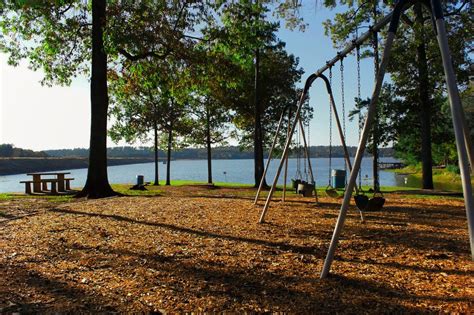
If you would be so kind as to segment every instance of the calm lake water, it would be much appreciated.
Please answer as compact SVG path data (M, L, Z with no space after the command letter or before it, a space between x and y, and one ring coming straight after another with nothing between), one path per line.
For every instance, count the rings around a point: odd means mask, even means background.
M217 160L213 161L213 178L215 182L233 182L249 184L253 183L253 159L240 159L238 160ZM112 166L108 168L109 181L112 183L134 183L136 180L136 175L144 175L146 181L153 181L154 177L154 163L145 163L143 164L136 164L116 166ZM178 180L207 181L207 160L176 160L171 162L171 180ZM19 183L19 181L28 179L28 175L23 174L19 175L0 176L0 192L20 192L24 191L24 185ZM326 158L315 158L311 159L313 168L316 178L317 186L324 187L328 184L328 172L329 160ZM406 184L403 176L399 176L392 172L380 171L380 184L383 186L406 186L412 184L417 184L410 181ZM362 165L362 169L363 185L372 185L372 160L369 158L364 158ZM80 187L84 185L87 173L87 169L75 169L73 170L65 170L71 172L71 177L76 178L72 183L72 187ZM275 175L279 160L272 160L267 176L268 183L272 182ZM295 177L297 165L296 159L289 159L288 182ZM332 163L332 167L336 169L344 169L344 162L342 158L333 158ZM160 180L165 179L166 169L166 164L159 163ZM392 158L382 158L381 161L388 162L397 162ZM279 183L282 184L283 180L283 171ZM300 170L303 172L303 162Z

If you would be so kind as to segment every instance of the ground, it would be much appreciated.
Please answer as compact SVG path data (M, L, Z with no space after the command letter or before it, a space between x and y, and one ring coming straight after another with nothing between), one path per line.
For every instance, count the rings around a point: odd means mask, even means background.
M202 185L163 188L153 196L131 196L93 200L7 199L0 202L0 313L21 312L148 312L165 313L172 312L247 311L267 312L286 311L294 313L340 313L447 312L468 313L474 311L474 264L470 259L466 217L462 199L449 197L423 197L393 193L387 194L387 204L384 211L366 214L366 223L360 223L358 212L351 208L329 279L320 280L319 275L337 217L340 201L322 197L319 206L314 205L313 199L291 196L289 203L276 201L270 205L266 224L256 224L262 205L254 206L252 198L256 190L248 188L210 189Z

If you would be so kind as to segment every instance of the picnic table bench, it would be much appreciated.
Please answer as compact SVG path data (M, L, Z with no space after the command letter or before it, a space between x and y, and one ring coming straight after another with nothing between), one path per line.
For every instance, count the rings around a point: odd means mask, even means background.
M33 173L28 173L27 176L32 176L32 180L21 181L19 182L25 184L25 194L39 193L43 193L58 194L58 192L65 192L71 190L70 183L71 180L74 180L74 178L67 178L64 176L71 173L69 172L37 172ZM55 178L42 178L42 176L55 176ZM48 190L48 182L51 188ZM32 184L33 190L31 187Z

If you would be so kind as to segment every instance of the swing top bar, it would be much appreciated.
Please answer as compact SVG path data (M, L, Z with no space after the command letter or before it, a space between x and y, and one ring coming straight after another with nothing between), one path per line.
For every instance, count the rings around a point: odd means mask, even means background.
M385 26L391 22L393 14L400 15L411 6L414 2L420 2L424 5L430 8L432 7L434 8L435 16L434 18L439 19L442 15L442 9L438 1L433 2L426 0L413 1L401 1L405 3L401 6L396 6L394 10L390 13L385 16L378 22L376 24L369 27L369 31L366 32L357 38L353 39L342 51L338 52L336 56L332 59L326 62L326 65L316 71L314 74L317 77L333 66L338 62L343 59L352 51L365 42L374 32L378 32ZM391 30L392 26L391 26L389 31Z
M345 58L348 54L366 41L375 32L377 32L389 23L393 14L391 13L387 15L374 25L370 27L369 31L368 31L357 38L353 39L342 51L338 52L336 56L332 59L326 62L326 65L319 69L314 73L317 77L323 73L328 69L335 65L339 61Z

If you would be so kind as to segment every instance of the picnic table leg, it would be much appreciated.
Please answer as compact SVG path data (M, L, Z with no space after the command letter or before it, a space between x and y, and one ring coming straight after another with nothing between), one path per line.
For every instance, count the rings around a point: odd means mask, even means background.
M47 182L42 182L42 190L44 191L48 191L48 189Z
M58 193L57 188L57 182L53 181L51 183L51 194L56 194Z
M57 187L59 192L64 192L65 190L65 184L64 186L65 179L65 175L63 174L57 174L58 183L58 187Z
M41 193L42 192L41 185L41 175L37 174L34 174L33 177L33 192L37 193Z
M31 188L31 184L30 182L26 182L25 185L25 194L31 195L32 193Z
M65 181L66 187L66 191L67 191L71 190L70 183L70 179L66 179Z

